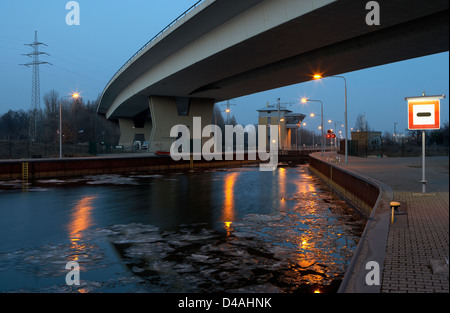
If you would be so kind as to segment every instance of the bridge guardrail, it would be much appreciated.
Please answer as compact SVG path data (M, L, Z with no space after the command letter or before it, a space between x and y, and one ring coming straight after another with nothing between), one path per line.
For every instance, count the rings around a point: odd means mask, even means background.
M159 32L154 36L146 43L125 62L114 74L111 78L106 85L105 89L116 76L127 64L131 62L131 60L150 44L152 42L155 40L174 24L181 18L198 6L199 3L203 1L204 0L199 0L180 15L176 18Z

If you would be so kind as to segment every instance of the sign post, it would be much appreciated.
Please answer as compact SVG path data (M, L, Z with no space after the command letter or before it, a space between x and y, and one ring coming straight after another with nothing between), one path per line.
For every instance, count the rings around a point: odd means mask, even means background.
M434 129L440 129L440 99L444 99L446 95L426 96L424 91L423 96L413 97L405 97L405 100L408 101L408 130L422 130L422 181L421 179L422 187L422 193L425 194L426 192L425 165L425 130Z

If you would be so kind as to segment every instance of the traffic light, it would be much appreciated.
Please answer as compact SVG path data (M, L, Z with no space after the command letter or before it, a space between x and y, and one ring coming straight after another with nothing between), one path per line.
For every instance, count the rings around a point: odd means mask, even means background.
M327 139L335 138L336 136L333 132L333 131L334 130L331 129L327 130Z

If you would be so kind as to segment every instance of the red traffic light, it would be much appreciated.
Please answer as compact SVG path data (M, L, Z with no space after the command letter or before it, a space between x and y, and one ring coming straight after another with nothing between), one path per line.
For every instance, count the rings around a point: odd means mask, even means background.
M331 138L331 134L328 133L327 136L327 138Z
M336 136L337 135L333 134L332 133L331 138L336 138Z

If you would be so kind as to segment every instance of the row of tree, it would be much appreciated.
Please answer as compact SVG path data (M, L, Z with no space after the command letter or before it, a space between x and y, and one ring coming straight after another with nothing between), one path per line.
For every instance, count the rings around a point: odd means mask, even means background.
M59 143L60 104L61 106L62 136L64 144L69 143L103 142L112 145L117 145L120 137L120 131L118 122L105 119L105 117L96 113L100 98L93 101L84 101L82 97L75 99L63 99L56 90L52 90L43 96L43 109L36 112L20 110L11 110L0 116L0 140L15 141L25 141L29 140L42 143ZM213 122L224 131L226 122L223 117L219 106L214 106ZM38 121L36 133L39 135L35 138L31 137L33 124L31 120L35 118L35 114ZM228 124L234 125L238 124L234 115L229 118Z
M116 143L120 135L119 127L117 122L107 120L96 113L99 99L85 102L82 98L71 100L65 100L59 96L58 92L53 90L43 95L44 109L35 112L20 110L10 110L0 117L0 139L18 141L30 139L37 142L46 143L59 143L60 104L61 106L62 135L63 143L100 142ZM35 117L37 120L36 138L32 138L31 134L30 123Z
M430 130L426 131L426 140L428 144L448 146L449 142L449 123L447 122L442 125L440 129L434 130ZM383 139L387 142L391 141L397 143L402 140L407 140L413 142L415 142L419 145L421 145L422 139L422 130L405 130L407 134L403 135L395 134L391 134L387 131L383 133ZM364 114L358 114L355 124L355 130L364 131L373 131L370 127L368 122ZM397 138L394 137L397 136Z
M44 108L36 113L37 122L37 137L31 140L43 143L59 143L59 113L61 104L62 118L62 133L63 143L84 143L89 142L106 143L114 146L119 142L120 130L117 121L111 121L96 113L99 102L99 98L94 101L85 101L81 98L68 100L61 97L56 90L52 90L43 96ZM17 141L30 140L30 119L34 117L34 112L21 110L10 110L4 114L0 116L0 140ZM292 137L292 146L302 145L320 144L320 133L301 128ZM440 130L427 131L427 143L437 145L448 145L449 139L449 125L447 121ZM225 124L236 125L237 123L235 116L231 116L227 122L222 115L220 107L215 105L212 123L220 127L224 136ZM361 131L371 131L364 114L360 114L356 119L355 128ZM421 131L408 131L404 138L411 141L416 141L419 145L421 142ZM383 140L399 141L386 131L383 135Z

